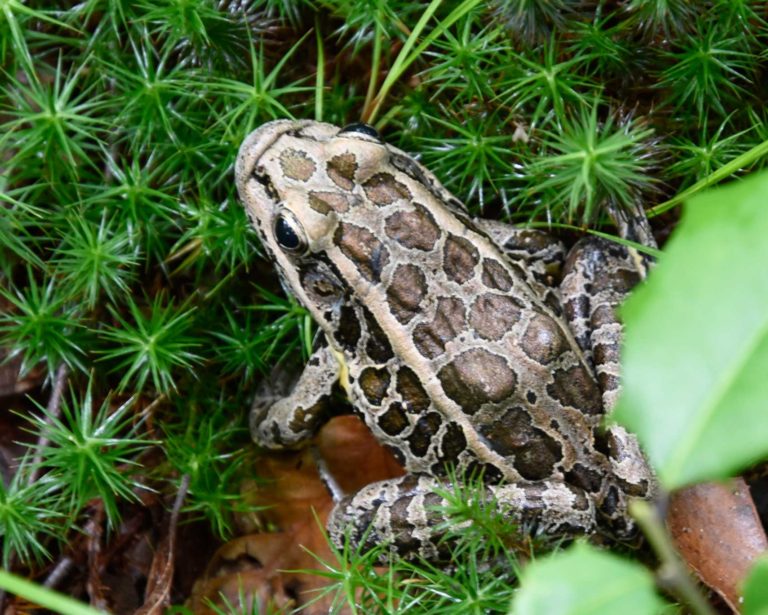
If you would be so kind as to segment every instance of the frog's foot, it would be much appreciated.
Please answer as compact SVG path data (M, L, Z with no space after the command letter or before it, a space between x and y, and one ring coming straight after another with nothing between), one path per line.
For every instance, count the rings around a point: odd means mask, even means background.
M634 203L622 206L607 204L606 205L607 213L616 226L619 236L623 238L645 246L656 248L657 244L644 208L640 203ZM638 254L638 256L645 261L646 267L652 263L652 257Z
M422 475L407 475L402 477L373 483L339 502L330 513L328 529L332 542L340 547L348 540L352 546L367 549L384 544L390 545L391 551L399 557L409 559L422 557L430 561L447 561L449 544L445 539L447 529L445 512L449 502L440 494L451 489L450 483L443 479ZM517 523L521 534L568 536L591 533L596 529L594 504L592 498L578 488L556 481L542 481L524 484L484 485L485 497L505 515Z
M312 355L288 397L277 393L257 395L254 400L250 415L250 429L252 437L257 444L268 449L281 449L299 446L312 437L326 419L328 406L334 385L338 381L339 365L328 346L323 346Z

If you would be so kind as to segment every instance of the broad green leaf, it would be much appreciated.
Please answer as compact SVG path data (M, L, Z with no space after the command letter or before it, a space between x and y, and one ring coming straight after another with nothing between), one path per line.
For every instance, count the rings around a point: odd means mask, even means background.
M623 361L624 392L613 416L637 434L663 484L669 489L701 481L725 477L768 454L768 270L768 174L763 173L695 197L686 206L683 219L647 283L630 298L623 309L626 331Z
M754 564L745 584L743 594L744 599L742 611L744 615L768 615L768 556L764 555Z
M584 543L578 543L570 549L548 556L529 565L522 574L520 588L512 604L510 615L616 615L644 615L661 612L665 605L655 591L652 574L642 566L609 553L600 551Z

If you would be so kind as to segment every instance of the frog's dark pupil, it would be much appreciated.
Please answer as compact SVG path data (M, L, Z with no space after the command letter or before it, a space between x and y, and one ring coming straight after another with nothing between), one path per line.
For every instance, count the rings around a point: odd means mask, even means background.
M363 123L353 123L346 126L339 131L339 134L347 132L356 132L370 136L377 139L380 137L378 132L373 126Z
M279 216L276 221L275 226L275 234L278 244L285 249L290 250L296 250L300 245L300 239L296 233L283 216Z

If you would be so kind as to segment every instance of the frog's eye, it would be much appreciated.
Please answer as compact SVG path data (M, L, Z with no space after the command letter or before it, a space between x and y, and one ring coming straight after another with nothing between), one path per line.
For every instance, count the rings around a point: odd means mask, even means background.
M306 247L306 243L303 232L298 223L293 217L281 213L276 216L274 224L274 232L275 238L279 246L286 251L295 253L303 251Z
M380 136L377 130L371 125L363 123L352 123L341 129L338 134L351 133L357 133L371 137L375 139L380 139Z

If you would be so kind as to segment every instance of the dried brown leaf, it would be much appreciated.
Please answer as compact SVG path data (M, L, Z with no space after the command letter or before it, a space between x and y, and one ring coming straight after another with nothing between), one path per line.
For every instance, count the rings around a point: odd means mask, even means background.
M220 605L225 599L230 605L249 606L257 600L261 612L280 611L304 606L303 614L328 613L332 601L330 596L307 605L327 583L323 577L298 571L322 569L322 561L335 562L335 556L328 545L324 529L333 501L322 481L311 453L306 451L276 454L259 458L258 474L263 483L246 496L251 503L267 507L261 515L262 525L276 527L279 531L247 535L227 543L216 553L203 578L196 583L189 605L197 615L212 613L207 600ZM378 444L364 425L354 417L343 416L333 419L321 431L316 441L319 455L336 482L347 492L351 492L371 482L400 475L404 472L391 455Z
M672 495L666 522L679 551L701 580L719 594L735 612L739 612L740 596L739 589L755 559L768 549L768 543L746 483L741 478L722 483L706 483L679 490Z

